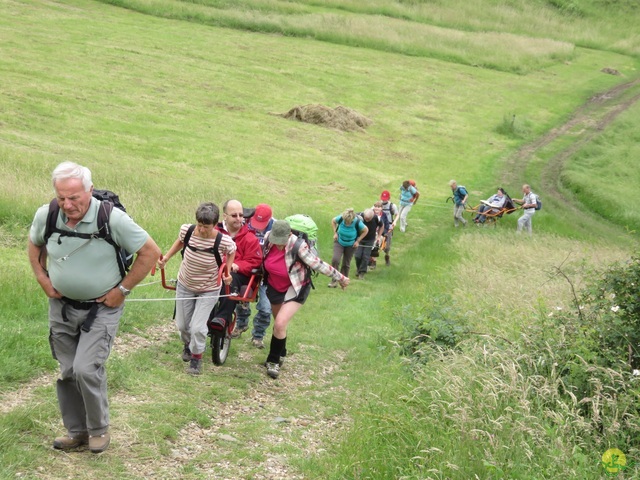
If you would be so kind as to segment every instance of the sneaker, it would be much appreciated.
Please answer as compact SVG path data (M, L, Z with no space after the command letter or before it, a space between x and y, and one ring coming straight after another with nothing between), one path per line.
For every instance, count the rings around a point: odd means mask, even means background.
M190 365L186 372L191 375L201 375L202 359L191 358L190 363Z
M279 375L280 369L280 365L277 363L267 362L266 366L267 368L267 375L274 379L276 379Z
M239 338L242 334L243 333L249 329L248 325L246 325L242 327L238 327L238 325L236 325L233 330L231 334L231 338Z
M364 273L360 273L357 275L357 279L362 280L363 280L365 275Z
M259 338L253 337L251 342L253 347L260 349L263 349L264 347L264 343L262 338Z
M67 435L62 437L58 437L54 439L53 446L54 449L63 450L69 450L78 448L88 443L88 435L78 435L74 437Z
M189 362L191 359L191 352L187 343L186 345L185 343L184 348L182 354L182 360L185 362Z
M337 288L337 282L333 281L331 281L328 285L329 288Z
M89 436L89 448L92 453L100 453L106 451L110 443L110 435L107 431L104 434L96 436Z
M285 362L285 358L287 357L279 357L279 361L278 363L279 367L282 367ZM263 366L267 367L270 362L266 361L263 364Z

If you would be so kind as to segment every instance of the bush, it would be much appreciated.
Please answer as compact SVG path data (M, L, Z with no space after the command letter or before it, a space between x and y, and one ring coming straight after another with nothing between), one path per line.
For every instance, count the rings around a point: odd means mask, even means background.
M496 132L499 134L518 139L522 139L527 137L531 130L529 122L526 118L517 116L516 114L505 114L503 117L502 123L496 127Z
M615 264L602 274L596 283L584 292L582 302L590 307L590 314L593 318L593 325L597 330L597 336L602 358L606 365L614 367L625 364L631 370L640 370L640 257L634 256L624 264Z
M403 307L396 315L404 325L404 333L398 341L402 354L410 358L412 362L421 363L427 362L435 351L453 349L466 337L469 331L469 323L465 315L459 311L453 300L448 296L440 296L432 299L426 304L417 309L411 305Z

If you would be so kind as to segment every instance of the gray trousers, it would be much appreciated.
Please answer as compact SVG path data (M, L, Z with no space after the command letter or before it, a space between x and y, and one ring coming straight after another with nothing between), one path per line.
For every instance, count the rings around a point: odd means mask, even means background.
M374 245L374 240L367 241L363 240L359 245L355 252L355 258L357 269L357 274L366 274L373 245Z
M179 331L182 342L189 347L192 354L199 354L204 353L208 331L207 322L212 311L218 301L220 290L209 292L192 292L178 281L176 289L176 297L180 299L176 301L176 324Z
M53 357L60 363L60 377L57 381L57 396L64 425L70 436L87 435L100 435L108 431L109 423L109 406L107 396L107 379L105 365L110 353L119 325L119 320L123 312L124 304L117 308L107 307L101 304L98 309L97 316L89 332L80 330L89 311L76 309L68 305L66 311L66 322L62 317L63 302L58 299L49 299L49 307L50 345Z
M467 222L462 216L465 210L465 206L463 204L459 205L454 205L454 223L455 227L457 227L460 221L465 227L467 223Z
M407 218L408 215L413 206L413 204L409 204L409 205L400 206L399 213L399 220L400 228L401 232L405 232L407 225L408 225Z
M521 232L523 230L527 231L530 236L532 233L532 218L535 213L535 209L531 208L532 209L525 209L523 215L518 219L517 226L517 232Z

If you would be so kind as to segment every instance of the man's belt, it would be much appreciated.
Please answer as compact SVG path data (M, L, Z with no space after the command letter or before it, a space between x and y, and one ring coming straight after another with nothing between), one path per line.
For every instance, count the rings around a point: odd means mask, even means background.
M62 297L63 306L61 313L64 322L69 322L66 312L69 306L77 310L83 310L88 311L87 317L83 323L81 329L86 332L90 331L91 327L97 316L98 308L100 304L95 301L81 302L66 297Z

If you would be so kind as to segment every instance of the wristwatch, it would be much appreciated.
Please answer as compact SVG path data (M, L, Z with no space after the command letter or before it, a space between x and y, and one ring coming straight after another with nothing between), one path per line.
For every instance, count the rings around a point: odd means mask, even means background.
M129 295L131 292L132 291L126 288L122 285L119 285L118 287L121 292L125 297Z

